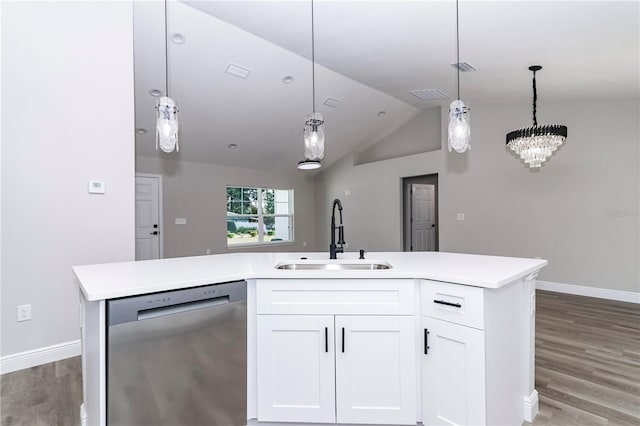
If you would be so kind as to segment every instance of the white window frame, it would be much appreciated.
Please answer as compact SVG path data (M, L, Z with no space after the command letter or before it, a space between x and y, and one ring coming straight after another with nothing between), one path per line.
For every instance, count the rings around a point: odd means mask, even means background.
M258 214L241 214L245 217L257 217L258 221L258 242L239 243L229 244L229 238L227 238L227 248L230 249L251 247L260 246L289 245L295 244L294 225L294 188L285 189L281 188L268 188L248 186L231 185L227 185L226 189L232 188L251 189L257 190L257 206ZM276 241L264 241L264 217L285 217L289 218L290 240ZM263 190L285 191L288 191L288 196L289 214L263 214ZM226 220L230 217L227 213ZM275 198L273 203L276 203Z

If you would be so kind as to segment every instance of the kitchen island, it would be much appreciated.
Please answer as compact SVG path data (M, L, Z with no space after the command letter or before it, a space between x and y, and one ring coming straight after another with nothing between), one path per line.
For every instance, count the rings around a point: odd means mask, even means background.
M534 387L535 276L548 263L544 260L429 252L391 253L368 253L366 260L359 260L357 253L347 253L330 262L326 253L241 253L73 267L81 289L84 402L83 423L106 425L106 300L246 279L247 283L247 419L250 424L286 422L340 424L354 423L403 424L519 424L537 414L537 394ZM389 269L361 269L362 265L387 265ZM333 269L313 269L313 265L334 264ZM316 340L318 347L298 344ZM282 342L296 350L284 352ZM290 269L277 269L285 265L295 265Z

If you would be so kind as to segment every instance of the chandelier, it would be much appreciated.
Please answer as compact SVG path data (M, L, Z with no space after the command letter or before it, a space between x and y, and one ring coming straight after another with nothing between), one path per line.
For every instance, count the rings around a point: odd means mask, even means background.
M557 124L538 126L536 114L537 100L536 77L536 72L541 70L543 66L536 65L528 67L533 73L533 126L512 131L506 135L506 144L511 149L531 168L539 168L544 161L563 143L567 136L567 127L563 125L557 125Z
M312 104L313 112L306 119L304 129L304 147L305 159L297 164L298 169L305 170L316 169L321 167L321 161L324 157L324 120L322 115L315 110L315 64L314 31L314 5L313 0L311 0L311 33L312 81Z
M169 97L168 68L168 39L167 8L167 0L165 0L164 7L165 33L165 96L160 97L156 105L157 114L156 127L156 150L159 149L167 153L173 152L174 150L179 151L178 136L178 107L174 100Z

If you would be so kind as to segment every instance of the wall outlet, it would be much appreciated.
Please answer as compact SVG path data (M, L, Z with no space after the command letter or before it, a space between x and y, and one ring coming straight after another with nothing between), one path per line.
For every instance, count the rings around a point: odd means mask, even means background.
M27 305L21 305L17 306L17 320L18 322L31 320L32 319L31 310L31 305L29 304Z
M175 218L175 224L178 225L183 225L187 224L187 219L185 218Z
M211 249L206 249L206 253L207 255L211 255Z
M465 219L465 214L463 213L457 213L457 220L460 221L464 221Z

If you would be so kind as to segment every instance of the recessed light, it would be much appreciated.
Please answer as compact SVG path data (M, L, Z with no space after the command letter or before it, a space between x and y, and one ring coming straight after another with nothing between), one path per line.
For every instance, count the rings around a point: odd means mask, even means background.
M290 84L294 81L294 77L292 76L286 76L281 80L286 84Z
M231 149L235 149L239 146L237 144L233 143L229 144L228 143L228 148Z
M142 128L138 128L134 131L138 134L142 135L147 133L147 129Z
M378 111L377 116L382 117L386 115L386 110L385 112L384 110L379 112Z
M183 44L185 41L185 39L183 35L178 33L174 33L171 38L173 43L178 44Z
M158 89L150 89L149 92L150 95L154 97L158 97L162 96L162 91Z

